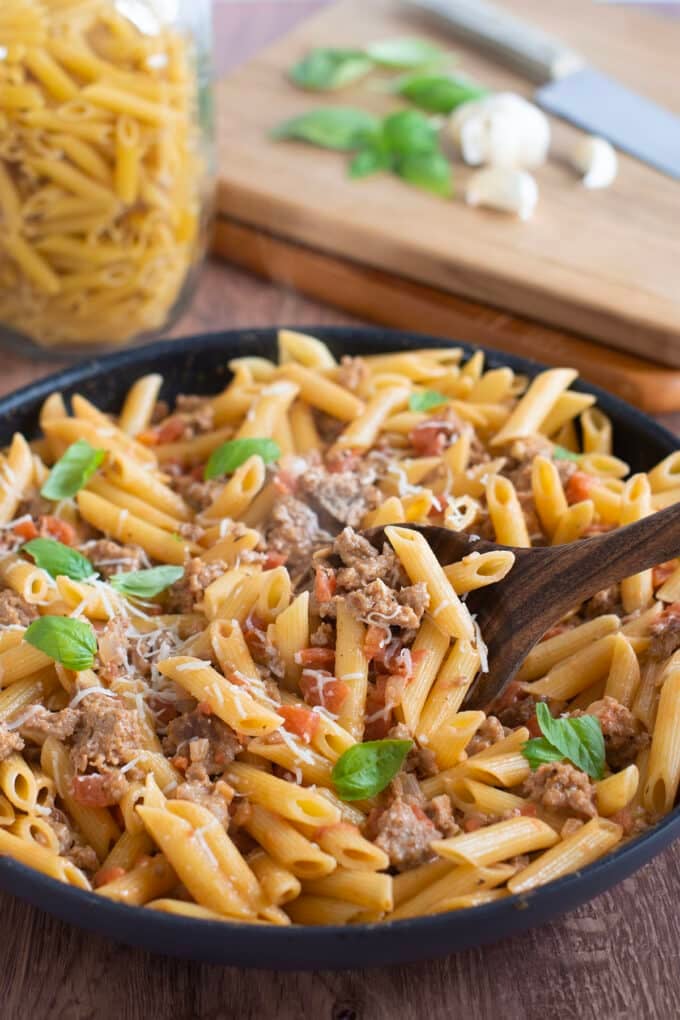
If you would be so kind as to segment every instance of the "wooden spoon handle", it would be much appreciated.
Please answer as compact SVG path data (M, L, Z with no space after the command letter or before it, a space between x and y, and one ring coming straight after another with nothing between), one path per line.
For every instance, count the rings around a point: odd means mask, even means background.
M571 606L625 578L680 555L680 503L650 515L637 522L606 534L575 542L568 546L554 547L555 560L559 565L560 599Z

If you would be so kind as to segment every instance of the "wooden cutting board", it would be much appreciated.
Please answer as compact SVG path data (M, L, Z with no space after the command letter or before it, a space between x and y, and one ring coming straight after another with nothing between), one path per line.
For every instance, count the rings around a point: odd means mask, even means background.
M447 203L382 174L357 183L346 178L346 156L293 143L271 143L267 132L285 118L326 103L361 106L381 114L400 105L385 89L387 78L378 75L338 94L305 94L288 83L284 72L312 46L351 46L405 34L429 37L459 53L459 66L495 89L510 89L530 95L530 84L450 37L439 24L393 0L339 0L223 81L219 94L220 166L216 250L230 259L376 321L478 340L550 361L570 360L588 377L653 410L680 409L680 373L641 361L642 357L680 368L680 184L622 154L619 177L610 189L593 193L583 188L563 158L579 132L554 119L553 158L536 172L541 195L535 216L528 224L491 211L468 208L459 197ZM680 49L680 20L582 0L545 5L538 0L508 0L506 6L565 38L601 68L654 99L680 110L676 56ZM455 169L460 194L470 170L458 163ZM611 345L601 349L576 336ZM511 319L488 308L514 313Z

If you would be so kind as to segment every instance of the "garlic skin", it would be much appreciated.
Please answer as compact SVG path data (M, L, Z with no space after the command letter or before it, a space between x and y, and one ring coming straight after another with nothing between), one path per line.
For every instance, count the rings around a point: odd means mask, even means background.
M546 160L550 142L550 123L545 114L536 106L521 96L513 93L498 93L462 104L452 114L450 120L450 132L462 154L464 161L470 165L488 165L521 168L540 166Z
M606 139L596 136L584 136L579 138L570 155L570 159L575 169L583 175L582 183L586 188L593 189L605 188L612 184L617 175L618 169L618 159L615 149Z
M532 215L538 199L538 186L533 176L525 170L505 167L487 167L473 174L467 182L465 197L467 204L474 206L480 205L515 214L522 220L528 220Z

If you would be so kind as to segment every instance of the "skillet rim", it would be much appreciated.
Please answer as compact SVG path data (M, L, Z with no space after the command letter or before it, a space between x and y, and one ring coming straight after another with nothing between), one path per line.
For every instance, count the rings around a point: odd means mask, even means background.
M0 887L70 923L152 951L206 961L255 968L273 967L286 970L323 968L340 969L412 962L491 942L553 920L622 880L665 849L680 833L680 804L654 827L589 866L531 892L460 911L375 924L276 927L199 920L117 903L51 878L8 857L0 857ZM225 348L249 344L255 354L263 343L273 343L279 328L297 329L339 346L364 341L368 350L407 350L419 347L462 347L467 356L482 349L492 367L507 366L531 376L549 367L537 361L459 340L369 326L302 326L233 329L163 341L90 359L41 378L0 399L0 431L7 433L11 418L29 410L36 416L40 402L56 389L69 390L120 372L162 371L164 363L181 365L206 348L225 362L232 356ZM652 418L599 387L579 380L571 388L594 394L599 405L647 443L670 452L680 446L678 438ZM124 378L113 386L121 391L127 384Z

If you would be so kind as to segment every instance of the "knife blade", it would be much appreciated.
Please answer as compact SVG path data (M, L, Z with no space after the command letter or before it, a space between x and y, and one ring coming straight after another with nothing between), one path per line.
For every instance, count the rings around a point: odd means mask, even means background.
M428 11L445 20L454 31L541 85L534 95L535 102L547 111L568 121L588 132L606 138L617 147L674 179L680 179L680 116L642 96L588 65L586 59L562 41L486 0L408 0L409 4Z

